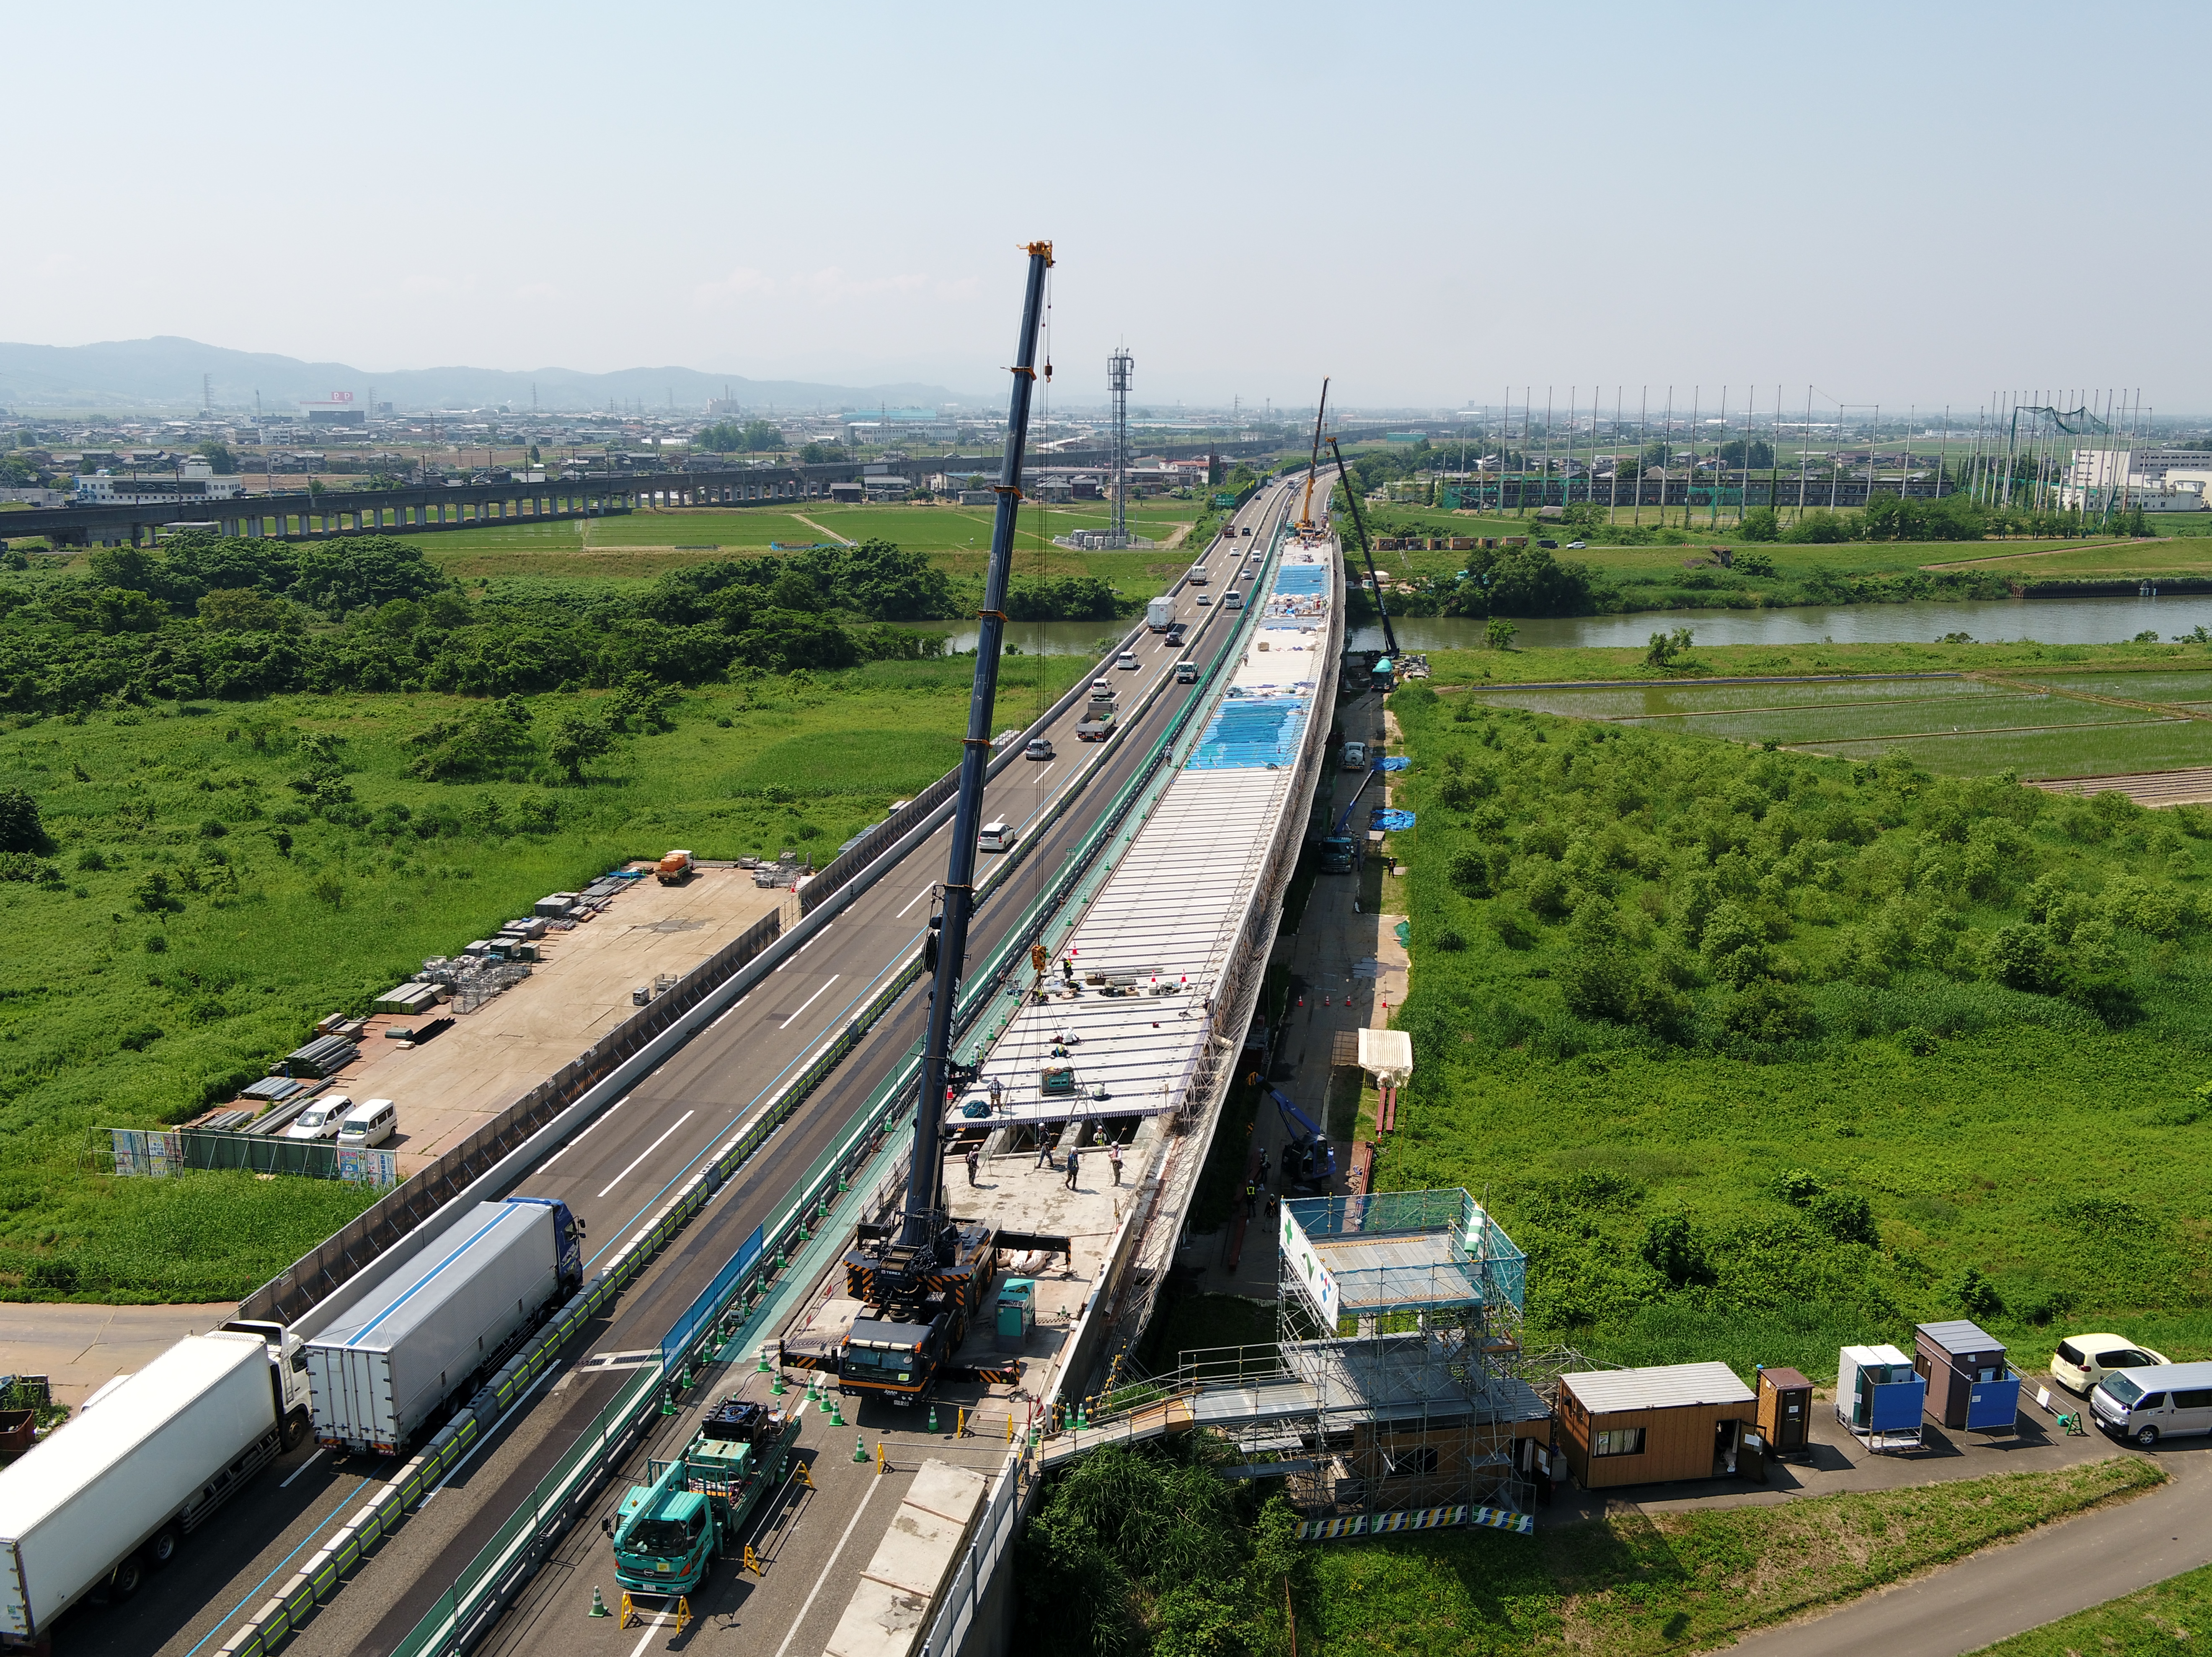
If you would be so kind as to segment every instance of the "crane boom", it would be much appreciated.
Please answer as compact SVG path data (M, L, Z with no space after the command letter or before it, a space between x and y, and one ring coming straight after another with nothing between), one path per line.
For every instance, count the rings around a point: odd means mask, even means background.
M1308 476L1304 490L1297 528L1302 534L1310 533L1314 527L1311 519L1310 507L1329 380L1325 377L1317 412Z
M1249 1081L1269 1096L1283 1119L1288 1134L1284 1154L1284 1170L1290 1183L1326 1187L1337 1174L1334 1148L1321 1128L1291 1100L1256 1071L1250 1073Z
M976 661L943 897L942 926L927 1021L910 1174L901 1235L908 1267L921 1266L918 1250L934 1253L946 1223L940 1191L943 1172L939 1146L950 1061L951 1028L958 977L964 962L973 901L973 880L1014 541L1046 275L1053 262L1050 242L1030 243L1025 298L1012 374L1008 427L979 626Z
M1329 441L1358 535L1384 632L1387 649L1394 659L1400 653L1372 555L1371 547L1337 440L1332 435Z

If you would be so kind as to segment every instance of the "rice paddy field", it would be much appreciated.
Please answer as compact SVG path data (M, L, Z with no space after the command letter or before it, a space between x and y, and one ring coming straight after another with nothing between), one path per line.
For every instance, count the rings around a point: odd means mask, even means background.
M1483 689L1480 697L1492 705L1863 760L1896 751L1938 774L1968 776L2009 773L2030 780L2212 766L2212 669L2174 672L1948 675L1861 681L1597 686Z

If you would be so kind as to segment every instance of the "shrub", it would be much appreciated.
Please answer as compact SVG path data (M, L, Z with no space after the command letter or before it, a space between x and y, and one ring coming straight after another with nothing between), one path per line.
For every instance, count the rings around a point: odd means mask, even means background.
M1952 1287L1950 1297L1959 1308L1972 1318L1993 1318L2004 1311L2004 1302L1997 1290L1978 1267L1969 1266Z

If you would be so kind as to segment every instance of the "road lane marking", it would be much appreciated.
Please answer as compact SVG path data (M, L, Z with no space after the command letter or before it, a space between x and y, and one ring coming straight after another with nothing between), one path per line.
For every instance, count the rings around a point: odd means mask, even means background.
M776 1649L774 1657L785 1657L803 1622L858 1524L875 1490L883 1482L878 1476L869 1480L861 1502L856 1508L838 1544L827 1562L781 1643Z
M611 1182L597 1194L600 1198L606 1196L625 1178L696 1113L688 1109L681 1117L659 1137Z
M824 924L823 927L776 968L772 971L780 972L794 962L831 929L836 923L833 920Z
M319 1448L297 1468L280 1483L279 1490L287 1488L326 1454L327 1446Z
M837 981L841 974L833 974L827 980L778 1026L779 1030L787 1029L823 993L833 984Z
M933 881L927 884L898 912L895 918L902 919L915 904L935 890L936 883Z
M541 1173L572 1149L580 1144L633 1097L634 1094L625 1096L606 1109L581 1132L540 1164L538 1171Z

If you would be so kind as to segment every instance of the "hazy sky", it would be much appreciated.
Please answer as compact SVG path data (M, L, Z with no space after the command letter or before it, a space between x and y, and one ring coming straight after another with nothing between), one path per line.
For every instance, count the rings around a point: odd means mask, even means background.
M1518 387L1626 386L1773 398L1970 410L1994 388L2136 385L2163 412L2212 408L2212 340L2200 302L2208 237L2198 107L2212 7L1957 3L1808 5L696 5L136 6L25 9L9 21L9 89L2 105L15 182L0 264L0 337L58 345L164 333L380 370L453 363L605 370L650 363L854 384L913 377L1000 398L1016 325L1023 240L1054 239L1055 396L1093 404L1115 343L1135 354L1137 402L1263 400L1307 407L1324 373L1346 405L1492 404Z

